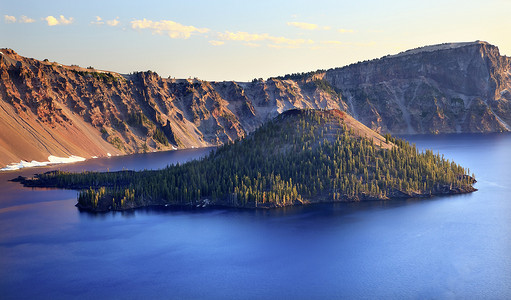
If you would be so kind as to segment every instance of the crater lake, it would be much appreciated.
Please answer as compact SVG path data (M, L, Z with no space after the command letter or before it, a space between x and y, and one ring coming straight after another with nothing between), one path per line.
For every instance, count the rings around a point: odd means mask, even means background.
M77 191L67 190L26 188L8 179L56 169L76 171L88 170L157 169L173 163L180 163L206 155L212 149L195 149L96 159L69 165L0 172L0 299L88 299L92 298L223 299L287 299L372 298L387 299L430 298L511 299L511 134L461 134L431 136L403 136L421 149L432 149L475 173L478 191L470 194L421 199L325 204L265 210L215 209L187 209L149 208L132 211L95 214L81 212L75 207Z

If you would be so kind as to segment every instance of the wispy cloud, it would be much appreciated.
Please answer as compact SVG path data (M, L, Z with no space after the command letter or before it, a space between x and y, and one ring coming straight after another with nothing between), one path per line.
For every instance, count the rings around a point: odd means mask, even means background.
M296 27L302 29L310 30L314 30L319 29L319 25L315 24L300 22L287 22L287 25L290 26Z
M337 32L342 33L352 33L356 32L352 29L341 29L343 28L339 29L338 28Z
M19 21L21 23L34 23L35 21L35 20L24 15L22 15Z
M330 30L331 28L332 27L326 26L320 26L317 24L301 22L287 22L287 25L290 26L306 30Z
M48 26L67 25L71 24L74 20L72 17L66 18L62 15L60 15L58 19L56 17L52 16L48 16L45 18L43 19L47 21Z
M24 15L23 15L18 19L14 16L4 15L4 21L7 23L16 23L14 22L23 23L34 23L35 21L35 20Z
M92 21L91 24L102 25L104 24L104 22L102 18L98 16L96 16L95 19L95 21Z
M16 21L16 17L14 16L4 15L4 21L7 23L15 23Z
M207 28L199 28L192 26L183 25L179 23L173 21L167 20L156 21L148 20L144 18L143 20L135 20L131 22L131 27L134 29L147 29L151 30L153 34L165 34L172 38L188 39L192 34L202 34L206 33L211 30Z
M208 42L210 43L210 44L214 46L219 46L225 44L225 42L223 41L212 40Z
M120 24L120 20L119 22L118 18L111 20L107 20L106 23L109 27L110 26L114 27L119 25Z
M280 45L297 46L305 44L313 44L314 41L307 39L293 39L284 37L280 37L272 36L266 33L262 34L243 32L237 31L239 32L231 32L227 31L223 33L218 33L218 35L221 40L240 41L244 42L265 41L271 42L273 44Z
M95 18L96 20L91 22L91 24L99 25L103 25L106 24L106 25L114 27L119 25L120 24L120 20L119 22L118 17L112 20L103 20L100 16L96 16Z

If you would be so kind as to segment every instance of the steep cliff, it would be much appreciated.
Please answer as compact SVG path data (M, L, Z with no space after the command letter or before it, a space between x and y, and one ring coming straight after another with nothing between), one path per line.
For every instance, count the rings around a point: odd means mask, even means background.
M87 158L99 156L184 148L218 145L241 138L267 120L290 108L346 108L337 95L330 95L304 79L301 84L290 80L255 81L250 83L222 82L209 82L196 79L185 80L165 79L150 71L127 75L76 66L68 66L23 57L8 49L1 49L0 57L0 167L22 160L46 160L49 155L62 156L78 155Z
M397 55L387 56L380 59L351 65L343 68L329 70L321 74L327 82L340 91L350 108L349 112L361 122L382 132L401 133L442 133L465 132L492 132L509 131L511 122L511 59L500 55L498 48L485 42L472 42L429 46L406 51Z
M509 132L511 121L511 59L500 55L498 48L484 42L471 42L430 46L340 68L250 82L208 82L197 79L179 80L161 77L150 71L126 75L76 66L65 66L57 63L22 57L9 49L0 49L0 167L21 160L45 160L49 155L62 156L76 155L86 157L120 154L217 145L243 137L279 113L294 108L323 108L344 110L369 127L383 133Z

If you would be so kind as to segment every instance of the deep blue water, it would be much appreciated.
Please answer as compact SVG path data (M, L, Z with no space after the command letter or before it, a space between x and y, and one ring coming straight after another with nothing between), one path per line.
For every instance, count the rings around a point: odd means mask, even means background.
M338 298L405 299L414 298L511 299L511 134L490 134L483 135L406 136L419 147L434 149L476 173L478 191L471 194L420 200L343 204L329 204L269 210L235 210L231 209L193 210L149 209L131 212L99 214L81 213L74 207L77 192L62 190L33 190L5 180L18 175L44 171L48 168L0 174L0 299L133 298L195 299L199 298L318 299ZM92 169L109 170L155 168L204 154L208 151L202 149L95 160L64 167L73 170Z

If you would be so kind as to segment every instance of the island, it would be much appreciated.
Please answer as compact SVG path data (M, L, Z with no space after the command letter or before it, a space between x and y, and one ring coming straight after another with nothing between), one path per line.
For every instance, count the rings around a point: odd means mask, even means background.
M38 187L53 187L79 190L77 208L94 212L125 210L149 206L173 206L204 207L215 206L247 208L270 208L324 202L344 202L426 197L437 195L468 193L477 190L472 186L476 181L467 169L430 150L422 151L405 141L388 135L383 136L363 125L345 112L338 110L293 109L285 112L261 126L245 138L228 143L214 150L207 157L180 165L172 165L160 170L73 173L58 171L52 171L29 178L18 178L25 186Z

